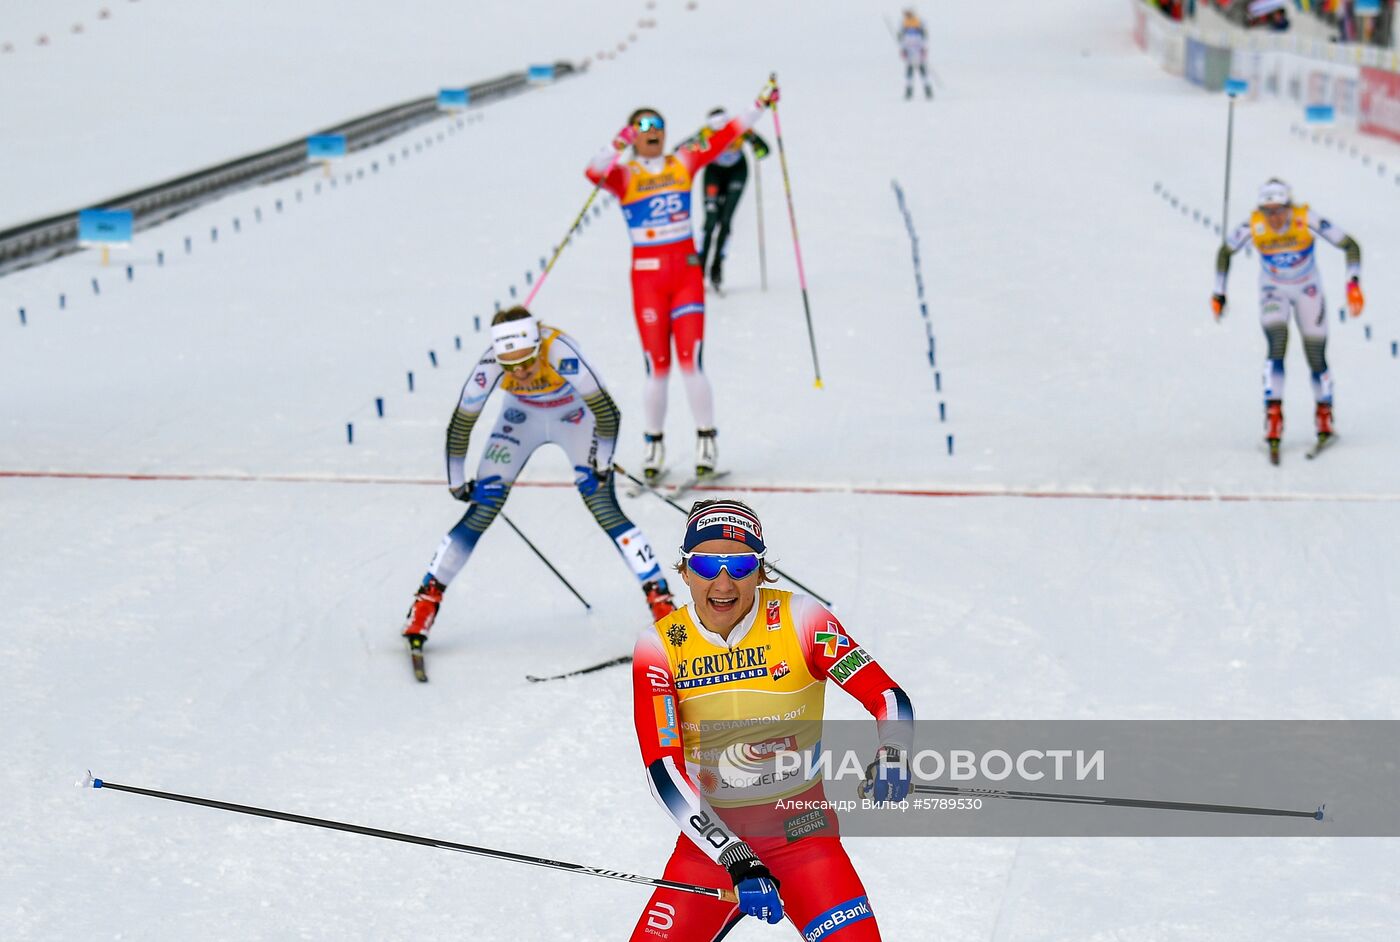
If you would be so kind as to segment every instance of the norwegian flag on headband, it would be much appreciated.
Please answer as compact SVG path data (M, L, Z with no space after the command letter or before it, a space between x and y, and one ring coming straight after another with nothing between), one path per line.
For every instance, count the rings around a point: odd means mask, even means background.
M694 512L689 516L682 549L687 552L703 542L719 539L741 542L759 552L765 550L761 524L752 510L736 501L719 501Z

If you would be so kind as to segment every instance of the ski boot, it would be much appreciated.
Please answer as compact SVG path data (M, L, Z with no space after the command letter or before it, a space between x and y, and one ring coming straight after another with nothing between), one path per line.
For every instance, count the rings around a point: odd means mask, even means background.
M696 466L696 478L703 478L715 472L717 461L717 446L716 442L717 430L711 429L697 429Z
M710 281L712 289L722 296L723 292L723 282L722 259L716 256L712 263L710 270Z
M414 600L408 613L402 634L408 641L411 648L416 651L421 650L438 612L446 586L430 575L425 580L414 596Z
M1330 403L1316 403L1315 422L1319 445L1325 443L1334 433L1332 408Z
M655 484L662 477L665 461L665 452L662 433L644 433L645 445L643 461L643 476L648 484Z
M666 580L662 578L645 583L642 587L654 621L662 619L671 614L675 609L674 599L669 590Z
M932 100L934 97L934 93L931 85L925 84L924 88L927 101L928 100Z
M1276 466L1280 461L1280 445L1283 428L1283 417L1281 401L1274 400L1266 403L1266 440L1269 448L1270 462Z

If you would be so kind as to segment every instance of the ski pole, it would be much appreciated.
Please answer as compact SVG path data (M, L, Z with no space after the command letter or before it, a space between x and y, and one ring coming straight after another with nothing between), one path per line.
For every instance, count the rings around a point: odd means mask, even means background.
M1235 102L1235 95L1232 90L1228 95L1227 144L1225 167L1224 190L1221 224L1222 245L1228 244L1228 212L1232 156L1233 128L1233 118Z
M622 151L617 151L588 197L566 233L564 240L556 247L552 256L524 301L523 307L528 309L553 267L579 227L584 216L586 214L621 155Z
M526 679L531 682L543 682L569 678L577 676L581 676L600 671L610 667L628 664L632 662L632 655L623 655L582 668L548 676L526 675Z
M272 810L120 784L93 777L89 771L86 781L81 784L97 789L107 789L197 805L238 813L281 820L321 828L350 832L383 839L409 843L467 854L527 864L702 895L733 903L738 902L735 891L632 874L488 848Z
M652 493L683 514L688 516L688 511L669 497L652 487L647 486L643 481L634 476L620 465L614 463L614 469L625 476L635 484ZM830 607L832 603L814 591L786 573L776 565L768 563L769 567L780 576L800 589L818 600L824 605Z
M767 288L766 258L764 228L763 205L761 182L761 162L755 155L754 166L755 196L757 212L758 236L758 246L761 282L761 290L766 292Z
M775 135L778 149L793 237L796 260L814 370L814 384L816 388L822 388L822 384L811 317L809 298L800 246L787 164L777 105L775 100L772 105ZM776 85L776 73L770 73L770 81Z
M524 542L577 599L591 612L591 606L535 545L502 511L500 517Z
M1325 804L1314 811L1302 811L1216 804L1057 794L1051 793L915 784L911 790L918 793L966 797L1048 802L1195 812L1311 818L1320 821L1324 820Z

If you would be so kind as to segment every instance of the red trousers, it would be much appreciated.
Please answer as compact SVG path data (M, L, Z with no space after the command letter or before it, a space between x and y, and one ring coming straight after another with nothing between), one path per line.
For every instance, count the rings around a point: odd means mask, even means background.
M674 336L676 356L682 370L689 372L699 368L700 351L704 333L704 293L703 272L692 241L688 240L644 253L640 250L634 253L631 279L636 320L650 375L667 376L670 370L672 340Z
M862 884L837 837L808 837L789 844L782 839L751 841L757 854L779 882L786 917L807 939L840 942L879 942L879 931ZM631 942L717 942L742 918L736 905L708 897L667 889L656 890L632 933ZM726 870L709 859L683 834L664 870L665 879L728 889L732 883Z

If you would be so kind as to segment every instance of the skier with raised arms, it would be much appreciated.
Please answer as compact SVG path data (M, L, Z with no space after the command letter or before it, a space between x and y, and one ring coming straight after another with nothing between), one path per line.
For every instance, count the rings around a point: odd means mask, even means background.
M723 282L723 265L734 216L748 179L748 162L744 152L744 144L751 146L755 161L765 159L770 152L767 142L754 131L748 131L737 137L714 161L704 168L702 183L705 202L704 233L700 255L702 271L708 269L712 288L722 294ZM681 145L704 149L715 134L724 129L731 119L724 108L718 107L711 110L701 130Z
M696 474L701 477L715 471L717 452L713 391L703 369L705 296L703 267L693 240L690 203L694 174L723 154L730 145L756 123L764 109L778 101L778 87L771 82L763 87L753 108L731 119L701 147L684 147L667 155L664 118L654 108L637 108L613 140L586 168L586 177L618 197L633 245L631 275L635 318L643 346L647 378L644 389L645 451L642 470L649 483L660 480L666 463L663 442L672 342L697 429ZM634 159L621 163L616 153L631 146Z
M1325 297L1315 256L1315 234L1345 251L1347 270L1347 304L1352 318L1361 315L1365 303L1360 284L1361 249L1353 238L1305 204L1294 205L1289 185L1274 177L1259 190L1258 205L1248 220L1232 230L1218 252L1212 310L1217 321L1224 315L1228 274L1232 255L1252 241L1260 256L1260 317L1268 348L1263 375L1265 434L1272 463L1278 464L1283 425L1284 362L1288 339L1290 314L1297 323L1310 369L1315 405L1316 444L1308 454L1311 458L1333 441L1333 380L1326 360L1327 322Z
M674 603L648 538L621 510L615 496L612 461L621 415L598 375L583 356L576 341L558 329L540 323L521 306L497 313L491 325L492 345L482 355L465 384L447 431L446 454L448 485L452 496L471 505L458 523L443 539L416 594L402 632L413 649L421 650L437 614L446 588L468 561L481 536L502 509L512 485L533 453L544 443L554 443L565 451L577 475L575 484L597 523L605 531L640 583L654 619L671 612ZM473 480L465 480L465 463L471 434L487 400L498 385L507 396Z
M836 820L827 809L817 763L807 760L819 745L826 680L833 681L877 718L878 752L866 772L865 793L877 801L903 801L909 790L914 711L908 697L830 612L812 597L771 589L762 525L751 507L734 500L697 501L689 512L678 568L694 600L642 632L633 654L634 722L650 790L681 830L664 878L710 886L731 882L737 891L738 905L668 889L656 890L633 931L632 941L705 942L720 939L746 914L774 923L786 916L808 940L831 937L842 942L869 942L881 937L866 892L838 838ZM801 768L784 772L777 765L778 750L802 753Z

